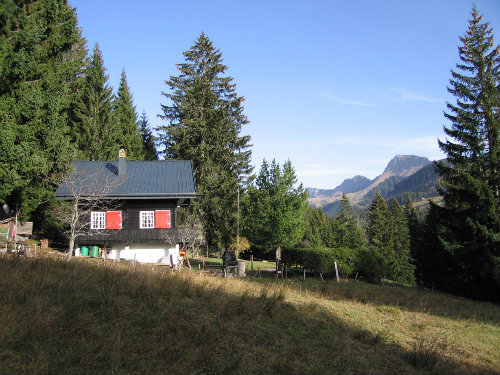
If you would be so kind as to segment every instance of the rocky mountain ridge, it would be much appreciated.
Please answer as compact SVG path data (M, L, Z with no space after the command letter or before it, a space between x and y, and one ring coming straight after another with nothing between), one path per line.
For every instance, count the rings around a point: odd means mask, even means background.
M398 155L391 159L382 174L371 180L363 176L357 176L345 180L338 186L333 189L321 189L307 188L310 197L309 204L316 207L323 207L330 206L341 199L343 194L346 194L352 204L362 203L364 199L372 196L378 187L383 187L384 191L389 195L391 189L396 189L397 193L402 195L401 189L408 189L408 191L414 193L418 192L419 186L411 187L411 183L426 185L425 189L429 189L435 179L435 174L433 170L432 161L427 158L414 155ZM421 170L427 166L425 174L410 181L410 184L403 182Z

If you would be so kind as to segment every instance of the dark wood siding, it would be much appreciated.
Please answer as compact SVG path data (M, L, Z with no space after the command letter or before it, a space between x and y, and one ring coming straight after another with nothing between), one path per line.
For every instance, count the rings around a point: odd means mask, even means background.
M156 200L149 199L145 200L129 200L123 201L121 205L115 211L122 210L122 229L112 230L88 230L90 232L77 236L77 244L90 244L101 245L108 244L112 242L134 243L143 242L178 242L178 229L176 228L177 220L177 200ZM171 229L140 229L140 211L154 211L157 210L171 210Z
M177 201L159 200L129 200L131 201L126 201L122 207L123 213L123 229L140 229L140 211L169 210L171 211L171 224L172 228L176 227L177 220L176 219ZM153 230L151 229L142 229L145 230Z
M131 230L125 229L121 230L116 230L94 231L97 233L86 234L78 236L77 241L79 245L103 245L115 242L126 243L142 243L146 242L163 243L176 243L180 242L180 233L191 229L150 229L152 230L136 229Z

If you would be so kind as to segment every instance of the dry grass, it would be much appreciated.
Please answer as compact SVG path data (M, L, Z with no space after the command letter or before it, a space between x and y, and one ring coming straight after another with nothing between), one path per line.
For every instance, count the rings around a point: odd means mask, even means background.
M196 272L172 272L167 268L139 266L134 271L128 263L106 263L93 259L75 259L69 263L52 259L0 259L0 373L38 373L197 374L338 374L342 373L385 374L461 373L494 374L500 371L500 310L498 306L459 299L441 294L405 288L374 286L362 283L333 283L309 280L305 282L250 279L240 280L201 275Z

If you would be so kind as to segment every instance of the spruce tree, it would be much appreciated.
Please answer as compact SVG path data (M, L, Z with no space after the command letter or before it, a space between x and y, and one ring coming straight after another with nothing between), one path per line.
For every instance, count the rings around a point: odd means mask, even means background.
M247 195L242 208L245 221L244 234L252 245L268 251L277 249L279 247L286 247L298 244L304 236L306 228L304 224L304 213L307 206L307 193L300 183L297 187L297 180L291 162L287 161L282 167L274 161L270 165L264 160L256 181L249 186Z
M407 222L409 232L410 240L410 254L414 261L416 266L416 270L415 272L417 277L420 268L418 264L418 253L420 246L422 227L417 215L416 210L411 199L408 198L405 205L403 209Z
M365 243L364 235L358 225L357 221L352 215L352 207L347 196L343 194L340 205L340 212L335 218L333 223L334 231L334 243L329 246L334 247L345 247L354 250L358 250L364 247Z
M62 178L72 160L72 148L69 135L70 131L69 117L77 88L78 77L81 73L85 54L84 43L79 31L75 12L65 0L34 0L15 3L7 1L0 17L0 202L8 202L13 209L17 205L23 219L28 219L30 215L42 202L51 200L55 188Z
M392 241L390 235L390 226L388 209L387 204L383 198L379 190L377 190L369 209L367 227L366 232L367 236L368 248L359 254L358 265L358 271L371 282L379 282L388 275L389 271L388 265L392 257Z
M442 253L436 257L443 260L443 272L447 273L446 277L441 279L436 287L463 295L500 301L500 217L499 194L500 188L499 167L500 119L498 111L500 107L500 46L494 47L492 30L487 23L482 23L482 18L474 7L467 32L460 38L459 57L461 61L452 75L448 91L456 97L456 104L448 103L445 117L450 121L450 125L444 128L447 139L438 143L447 156L446 162L437 163L437 170L441 178L441 191L444 203L443 207L435 206L429 213L438 216L429 220L438 223L436 247L433 253ZM425 282L431 284L436 282L432 277Z
M93 50L93 53L85 69L83 87L75 111L75 123L73 129L73 135L76 146L79 151L78 158L84 160L107 160L116 159L120 148L116 127L112 112L113 98L112 88L107 83L109 77L106 73L101 52L98 44L96 43Z
M144 158L142 138L138 125L138 120L132 96L127 82L125 70L122 68L120 83L115 97L113 103L113 112L116 129L116 141L120 148L124 148L127 154L127 158L133 160L143 160Z
M155 140L145 112L143 112L139 122L139 128L142 138L142 151L144 156L144 160L158 160L158 153L155 144Z
M245 177L251 173L249 141L251 137L240 135L243 127L249 122L243 112L243 97L238 96L231 77L223 76L228 67L223 64L221 51L215 48L212 42L202 33L195 43L188 51L184 52L185 62L177 65L181 75L171 77L166 83L170 89L170 93L163 93L170 102L162 107L163 115L159 116L167 121L167 125L157 128L160 142L165 148L165 157L171 159L183 159L192 160L199 197L196 201L196 207L202 218L208 243L212 247L223 248L229 245L236 231L237 207L237 192Z
M408 221L403 210L397 201L398 200L393 200L390 209L390 235L392 248L390 254L389 264L390 268L390 275L393 281L411 284L415 284L415 267L410 252L410 235Z
M302 244L306 246L313 247L325 247L324 234L328 226L328 219L321 208L313 208L308 206L305 211L304 215L305 233L302 240Z
M377 190L374 198L370 206L368 216L367 238L370 249L387 258L389 258L391 249L390 248L390 244L391 240L389 232L389 222L388 218L389 216L387 204L383 198L379 190Z

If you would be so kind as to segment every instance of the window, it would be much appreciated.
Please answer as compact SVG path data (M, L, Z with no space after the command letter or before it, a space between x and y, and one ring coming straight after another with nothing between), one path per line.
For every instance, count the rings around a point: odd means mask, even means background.
M151 229L155 228L158 229L171 228L171 210L157 210L153 211L140 211L140 229Z
M122 229L122 218L121 211L108 211L106 212L91 212L91 222L90 228L95 230L110 229Z
M105 229L106 227L106 213L104 212L91 212L91 229Z
M155 216L154 215L154 211L140 211L140 227L141 229L145 229L154 228L154 220Z

